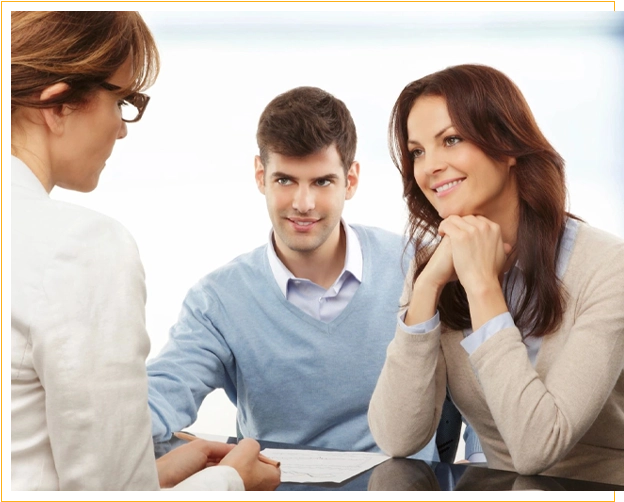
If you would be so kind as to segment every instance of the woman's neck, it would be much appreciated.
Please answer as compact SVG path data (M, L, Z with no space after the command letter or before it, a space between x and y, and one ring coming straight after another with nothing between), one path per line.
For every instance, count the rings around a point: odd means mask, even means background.
M54 183L52 178L50 164L45 146L47 144L46 138L41 137L41 133L36 126L36 124L31 124L26 121L16 124L12 119L11 136L11 154L24 162L37 178L48 193L53 189Z

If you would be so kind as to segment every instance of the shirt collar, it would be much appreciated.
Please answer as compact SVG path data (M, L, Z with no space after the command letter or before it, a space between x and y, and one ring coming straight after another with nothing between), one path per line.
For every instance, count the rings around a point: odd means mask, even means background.
M337 282L341 279L345 272L350 272L360 283L362 280L363 266L363 262L361 246L359 239L355 231L341 218L341 224L345 231L346 242L345 261L344 268L338 277ZM270 230L267 251L268 261L275 279L284 296L287 297L288 281L297 279L292 273L281 261L277 255L273 243L273 229Z
M29 167L20 159L14 156L11 156L11 182L12 186L24 188L44 197L49 198L49 195L42 184Z

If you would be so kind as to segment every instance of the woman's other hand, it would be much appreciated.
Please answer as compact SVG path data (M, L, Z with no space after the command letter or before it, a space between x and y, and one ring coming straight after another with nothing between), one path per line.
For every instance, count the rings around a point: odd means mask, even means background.
M444 236L431 257L425 268L421 274L422 280L427 282L431 285L440 290L449 282L457 280L457 276L455 271L450 237Z
M221 461L218 465L225 465L233 467L238 472L242 479L246 490L273 490L280 484L280 469L274 466L259 460L260 446L256 440L246 438L241 440Z
M405 324L411 326L425 322L433 317L435 314L440 295L445 285L449 282L457 279L454 268L450 238L444 236L422 272L415 281L412 292L412 299L405 317Z

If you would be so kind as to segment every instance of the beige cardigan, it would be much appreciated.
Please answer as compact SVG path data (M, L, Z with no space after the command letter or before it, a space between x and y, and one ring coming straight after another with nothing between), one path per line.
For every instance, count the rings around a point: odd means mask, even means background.
M427 334L411 335L398 328L394 339L388 347L386 361L370 403L369 423L374 437L381 449L393 456L407 456L419 450L431 439L439 422L447 384L454 402L479 436L489 467L527 474L543 473L548 475L599 481L624 485L624 242L605 232L580 224L563 282L569 297L560 330L544 337L534 369L530 362L518 328L503 329L485 342L470 357L460 344L464 334L439 325ZM409 274L400 304L407 305L412 291Z

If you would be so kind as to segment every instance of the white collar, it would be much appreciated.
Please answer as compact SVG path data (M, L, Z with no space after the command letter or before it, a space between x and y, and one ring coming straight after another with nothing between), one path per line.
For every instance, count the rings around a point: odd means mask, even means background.
M11 182L12 186L25 188L31 191L35 192L44 197L49 198L49 195L42 184L32 171L22 160L15 156L11 156Z
M360 282L362 281L363 265L362 251L360 242L356 232L347 224L341 219L341 224L345 231L346 242L345 261L344 267L337 280L341 278L345 272L349 272ZM269 242L267 248L267 254L270 266L277 283L284 296L287 296L288 281L298 279L294 275L282 262L278 257L273 244L273 229L270 230L269 237Z

